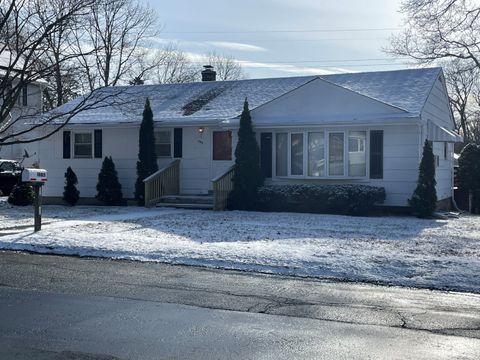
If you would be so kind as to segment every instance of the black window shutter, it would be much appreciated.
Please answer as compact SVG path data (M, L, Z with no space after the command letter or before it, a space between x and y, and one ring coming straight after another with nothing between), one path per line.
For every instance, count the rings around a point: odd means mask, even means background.
M383 131L381 130L370 131L370 179L383 179Z
M27 85L24 85L22 88L22 104L23 106L27 106L28 104L28 90Z
M94 130L94 158L102 158L103 146L102 134L102 130Z
M174 158L180 158L182 157L183 137L183 129L181 128L174 128Z
M63 158L65 159L69 159L71 156L71 132L69 131L63 131Z
M261 152L260 157L260 163L262 174L265 178L272 178L272 133L261 133L261 141L260 148Z

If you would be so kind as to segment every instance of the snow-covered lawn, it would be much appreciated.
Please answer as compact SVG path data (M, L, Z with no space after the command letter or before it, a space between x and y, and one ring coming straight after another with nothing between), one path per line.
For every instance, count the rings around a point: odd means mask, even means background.
M480 292L480 217L466 216L449 220L423 220L407 217L355 217L309 214L241 212L222 212L164 209L147 209L135 207L79 207L43 206L43 230L35 234L25 226L32 225L32 208L10 207L3 197L0 201L0 248L24 250L46 253L70 254L173 263L318 277L454 290Z

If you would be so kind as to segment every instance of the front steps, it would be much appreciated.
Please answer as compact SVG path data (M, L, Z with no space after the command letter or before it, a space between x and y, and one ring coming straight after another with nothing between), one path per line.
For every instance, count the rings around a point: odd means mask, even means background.
M155 206L160 207L182 208L185 209L194 209L213 210L213 196L209 195L169 195L167 196L163 196L160 200L160 202Z

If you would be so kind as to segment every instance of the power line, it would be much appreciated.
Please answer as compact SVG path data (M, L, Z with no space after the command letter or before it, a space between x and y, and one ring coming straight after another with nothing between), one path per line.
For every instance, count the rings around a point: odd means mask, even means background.
M384 66L402 66L411 65L411 63L397 63L392 60L392 62L386 63L362 64L355 63L345 64L339 64L335 62L347 62L370 61L385 61L390 59L358 59L356 60L334 60L316 61L312 60L306 61L263 61L241 60L235 60L241 65L251 68L263 68L268 67L269 64L288 65L299 64L311 64L309 65L301 65L306 68L320 66L329 67L361 67ZM191 61L192 64L204 64L204 61Z
M270 63L278 63L282 64L297 63L321 63L342 62L355 62L376 61L390 61L394 62L398 60L402 60L404 59L382 58L366 58L364 59L334 59L312 60L304 60L296 61L298 60L286 61L263 61L261 62ZM239 60L240 62L243 60ZM261 61L256 61L259 62Z
M320 29L298 30L260 30L238 31L164 31L161 33L168 34L241 34L264 33L322 33L345 32L363 32L386 31L398 31L402 28L352 28L350 29Z

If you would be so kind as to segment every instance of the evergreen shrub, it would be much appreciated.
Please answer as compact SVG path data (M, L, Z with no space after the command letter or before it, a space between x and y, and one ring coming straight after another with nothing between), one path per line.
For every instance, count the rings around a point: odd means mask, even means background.
M20 182L14 186L8 198L8 203L19 206L23 206L32 205L34 201L35 196L34 191L32 186L25 183Z
M145 201L145 189L143 180L152 174L158 171L157 158L155 151L155 144L154 131L153 114L149 99L147 98L144 106L143 117L140 127L139 134L139 148L138 159L136 167L137 171L137 177L135 185L135 198L139 206L143 206Z
M65 183L63 195L63 198L69 205L74 206L76 205L79 199L79 195L80 193L76 186L78 184L78 180L76 175L74 171L69 166L65 173Z
M266 211L324 213L335 214L358 215L370 215L377 209L376 205L383 203L385 199L385 189L380 187L350 184L344 185L321 185L299 184L273 185L260 187L257 192L260 209Z
M459 160L458 174L459 186L461 189L466 190L472 195L472 212L477 214L480 210L480 146L473 144L467 144L461 152Z
M262 185L264 180L260 168L260 150L253 130L251 118L247 100L245 100L242 114L240 120L240 125L238 133L238 141L235 152L235 172L232 180L233 184L233 190L229 197L228 204L228 209L247 210L257 210L257 197L256 193L258 188Z
M118 176L112 157L105 157L98 177L98 182L96 187L97 191L96 198L103 203L110 206L115 205L124 205L125 203L123 196L120 182L119 184Z
M431 143L427 140L425 140L421 162L419 168L419 175L416 188L411 199L408 200L412 213L419 218L426 218L432 215L436 208L437 200L435 173L435 160Z

